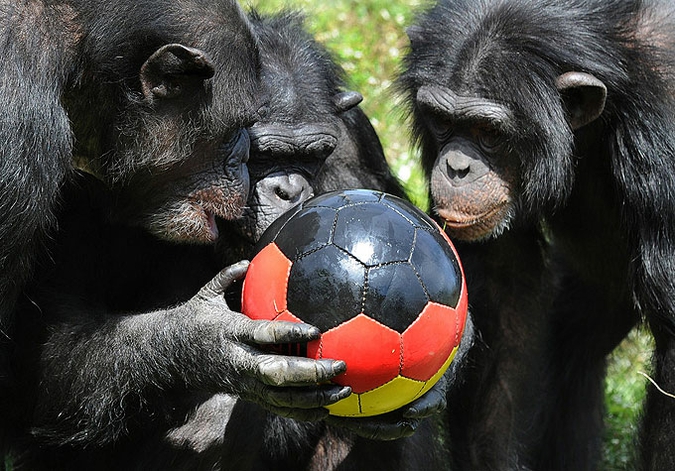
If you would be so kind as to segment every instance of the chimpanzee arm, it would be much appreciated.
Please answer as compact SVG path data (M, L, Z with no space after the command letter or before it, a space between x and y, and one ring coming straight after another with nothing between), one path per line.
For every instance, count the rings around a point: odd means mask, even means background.
M320 332L312 326L287 322L255 321L229 309L223 297L224 290L236 279L243 277L248 266L247 262L241 262L222 271L190 300L172 309L56 326L42 355L42 366L35 432L55 444L104 444L115 440L127 432L134 415L166 413L150 408L150 404L172 407L165 401L151 401L154 395L170 396L169 391L227 392L255 402L272 411L304 420L317 420L328 414L323 407L350 395L350 388L333 385L315 386L346 370L344 361L314 360L263 353L256 346L282 342L304 342L317 338Z
M45 16L35 19L31 26L21 23L27 15L21 4L0 6L0 52L4 60L0 70L0 169L0 282L0 325L6 329L13 312L16 298L30 273L36 252L55 222L53 209L61 186L71 165L71 133L68 118L60 100L61 89L66 79L67 47L69 42L60 22L59 14L45 5ZM29 45L26 38L33 38L27 27L43 32Z

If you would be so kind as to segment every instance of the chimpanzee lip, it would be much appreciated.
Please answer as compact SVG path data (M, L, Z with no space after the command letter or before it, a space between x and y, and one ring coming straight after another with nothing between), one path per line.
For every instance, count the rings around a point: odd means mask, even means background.
M219 231L218 226L216 220L216 216L214 213L207 210L204 210L205 217L206 221L206 225L208 229L209 238L213 241L217 240L219 235Z
M459 216L457 212L450 210L439 208L436 211L441 218L450 226L456 228L461 228L470 227L479 224L483 225L486 222L494 218L503 208L503 204L496 207L479 215L472 216L467 218Z

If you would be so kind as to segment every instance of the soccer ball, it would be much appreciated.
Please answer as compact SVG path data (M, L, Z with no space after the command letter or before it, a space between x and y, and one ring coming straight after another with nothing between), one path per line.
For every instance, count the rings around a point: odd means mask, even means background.
M348 190L328 193L305 201L274 222L262 236L245 278L242 294L242 312L254 319L301 321L317 326L322 332L321 338L307 344L286 346L284 353L302 355L316 359L327 358L345 360L347 371L334 378L333 383L350 386L353 392L350 396L328 407L330 413L339 416L371 416L395 410L421 396L437 382L452 362L462 337L467 313L467 292L462 269L456 252L449 239L432 219L408 202L389 194L368 190Z

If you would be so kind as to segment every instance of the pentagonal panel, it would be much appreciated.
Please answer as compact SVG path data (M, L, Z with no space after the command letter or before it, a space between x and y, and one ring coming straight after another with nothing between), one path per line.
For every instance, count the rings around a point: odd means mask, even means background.
M438 231L430 232L423 230L417 230L415 243L411 260L419 275L432 301L450 306L456 307L458 303L462 281L461 273L457 259L452 249Z
M419 315L427 304L428 299L414 270L408 262L404 262L369 268L367 287L363 309L364 313L400 333L404 332Z
M346 372L333 379L334 382L343 385L349 385L355 393L361 393L375 388L391 380L399 374L400 366L400 334L361 314L322 335L322 358L340 359L345 361L347 366Z
M287 307L286 298L288 282L292 264L284 255L274 243L270 243L255 256L251 262L245 278L242 290L242 312L254 319L261 319L272 320Z
M355 316L361 312L361 308L365 278L365 267L356 260L333 245L329 245L299 258L293 265L290 272L287 297L289 311L306 322L315 326L324 332Z
M387 206L377 203L362 203L341 208L338 212L334 234L333 243L344 249L368 266L372 266L385 263L408 260L411 252L414 234L414 227L407 220Z
M304 208L293 216L286 224L283 229L276 237L275 242L283 253L291 260L295 260L301 255L326 245L330 242L333 223L336 213L334 209L320 207L318 208Z
M423 311L416 322L412 325L402 334L403 344L403 360L401 374L406 377L422 381L427 381L435 374L447 360L459 342L459 334L463 328L463 323L455 309L439 304L429 303Z

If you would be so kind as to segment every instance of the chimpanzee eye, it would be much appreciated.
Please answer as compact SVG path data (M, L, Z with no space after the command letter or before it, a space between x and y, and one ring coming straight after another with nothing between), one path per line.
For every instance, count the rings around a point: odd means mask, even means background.
M476 140L481 148L486 152L494 153L498 151L502 146L504 141L500 133L492 129L485 127L479 127L474 130Z
M436 137L440 142L444 142L454 134L455 128L453 123L445 117L436 115L428 118L429 127Z

